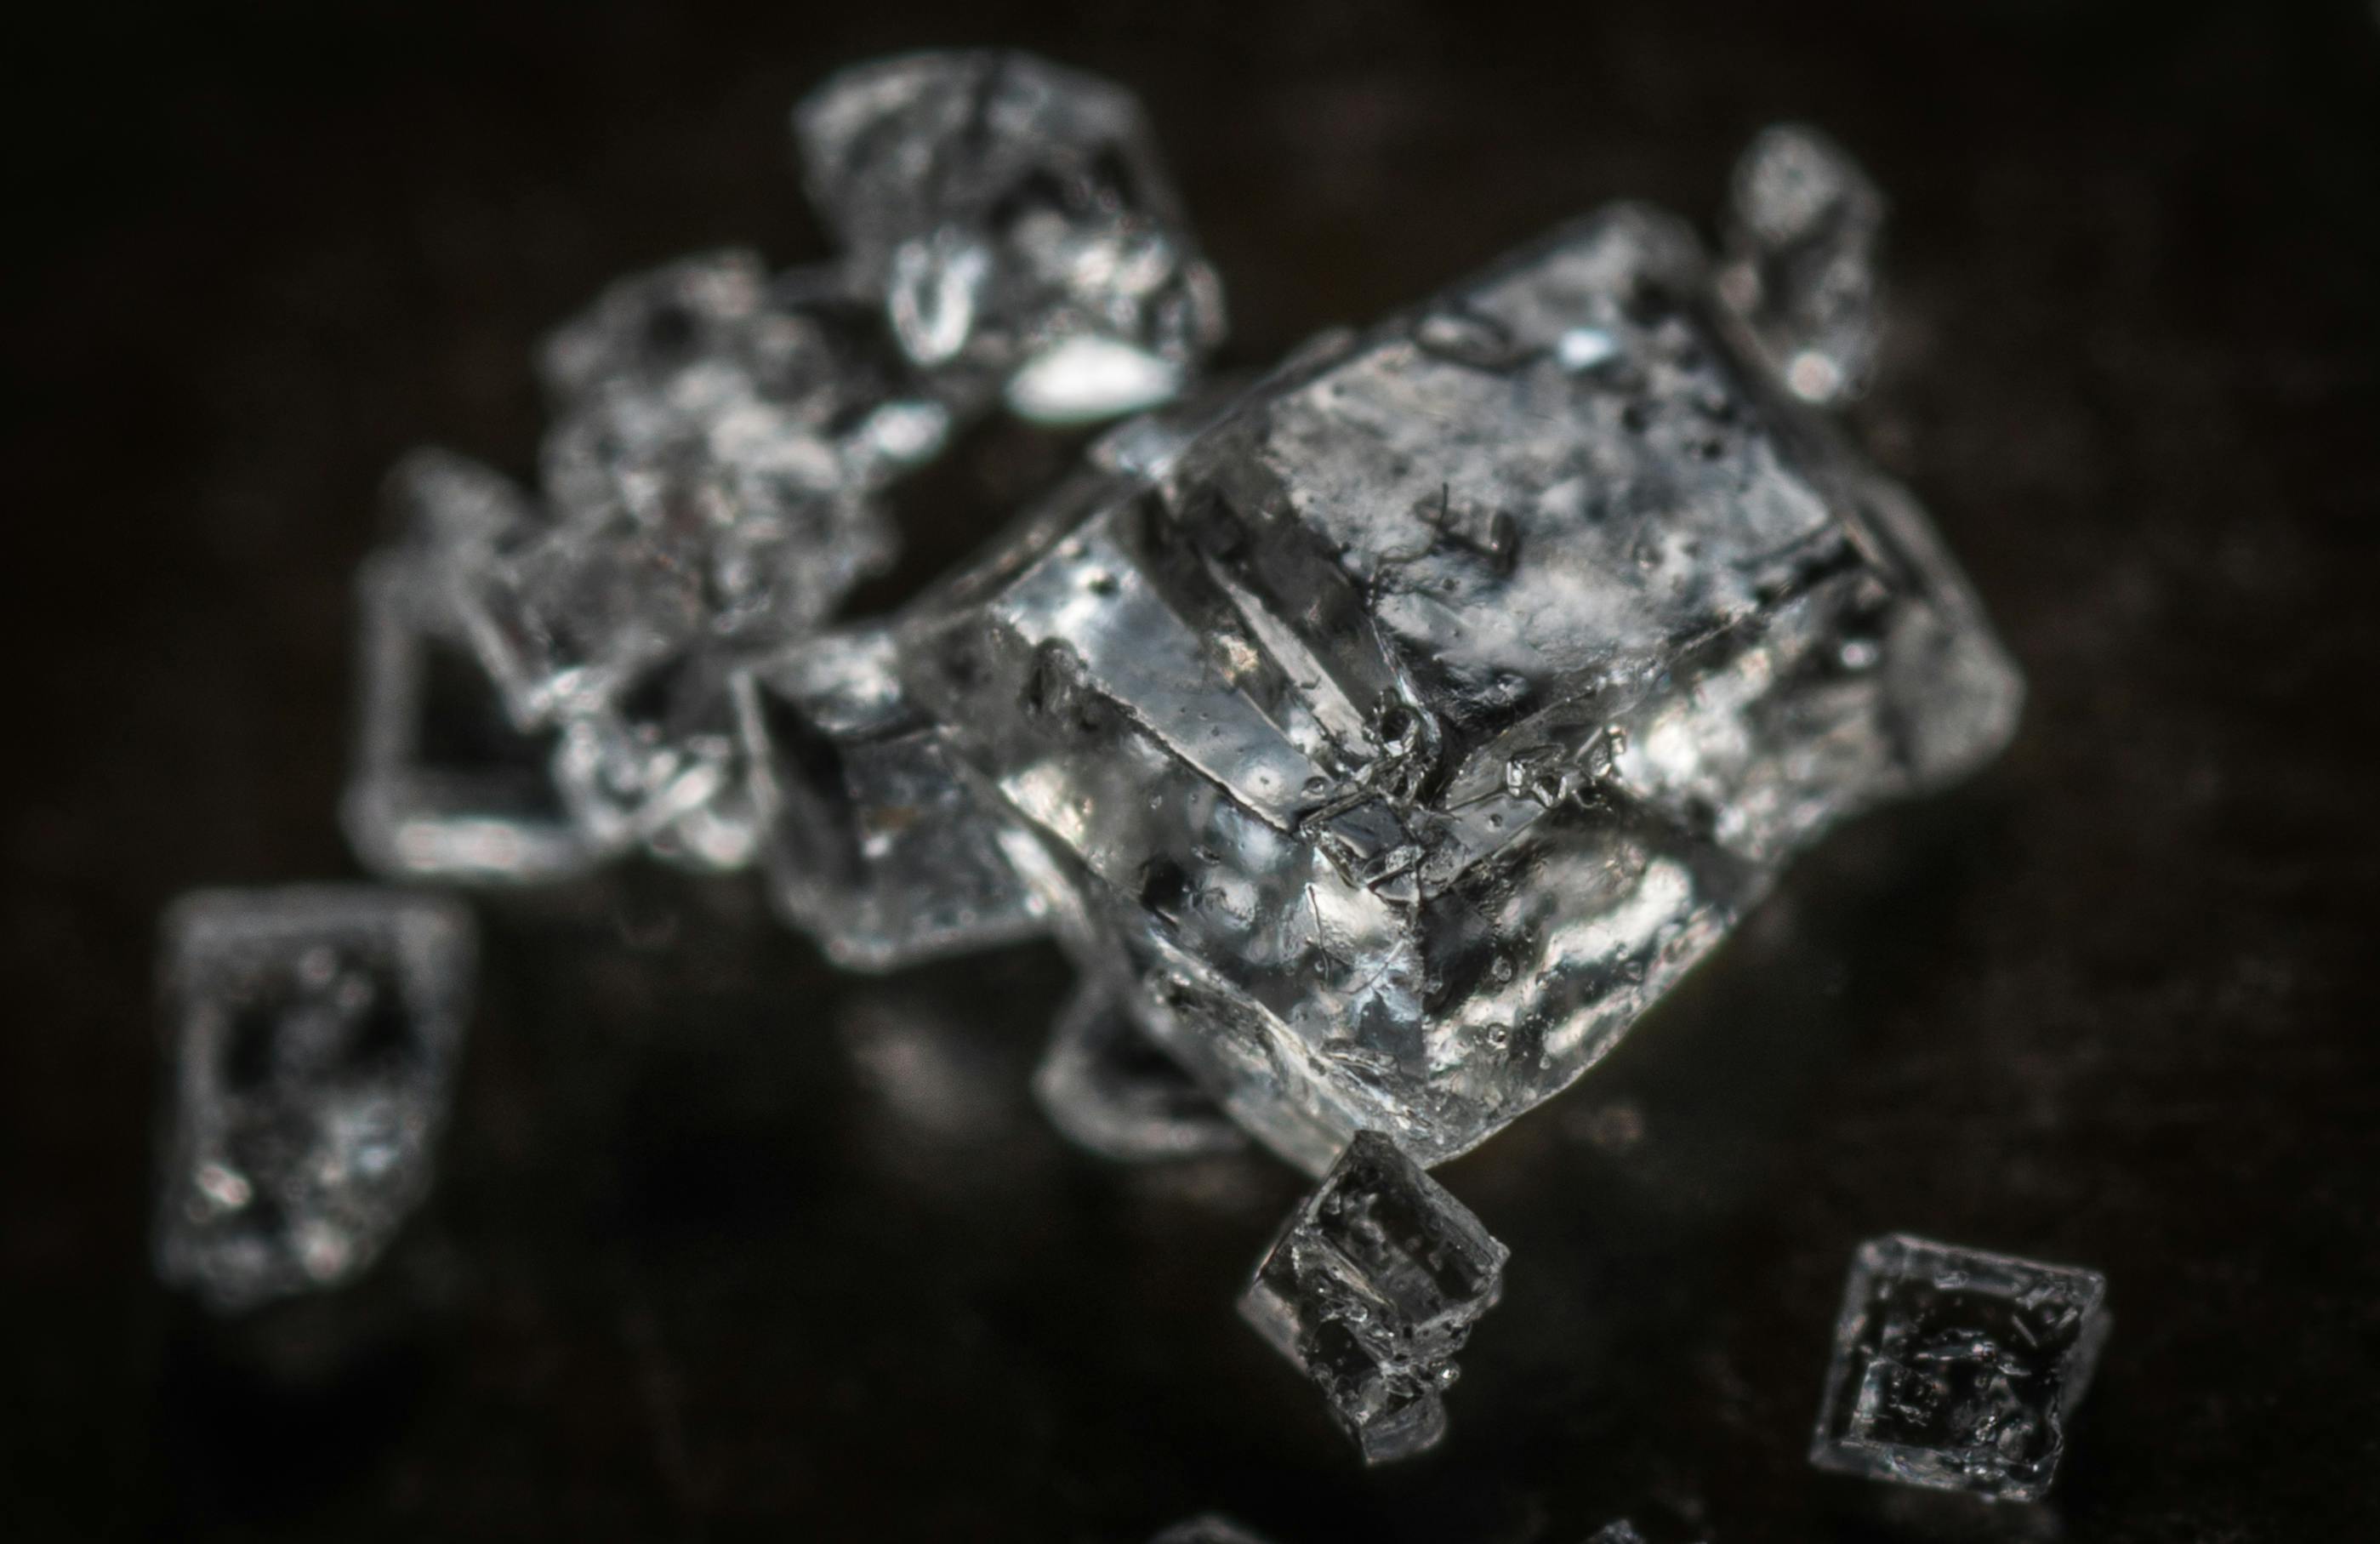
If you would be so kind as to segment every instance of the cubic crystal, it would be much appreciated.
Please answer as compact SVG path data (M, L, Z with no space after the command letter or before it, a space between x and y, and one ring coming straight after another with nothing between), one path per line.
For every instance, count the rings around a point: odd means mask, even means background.
M1742 317L1771 366L1794 394L1821 407L1846 401L1865 390L1881 338L1883 315L1877 259L1887 206L1880 192L1840 145L1805 125L1777 125L1757 135L1734 169L1724 225L1726 261L1718 278L1718 292Z
M2064 1449L2067 1420L2085 1392L2109 1324L2104 1276L2089 1270L2049 1265L1895 1234L1862 1245L1847 1285L1811 1456L1822 1467L1879 1479L1976 1493L1994 1500L2035 1501L2048 1491Z
M892 638L884 628L822 634L738 674L734 683L741 749L762 835L761 855L771 898L784 918L811 935L836 963L861 969L891 970L958 951L1013 942L1046 931L1042 904L1018 880L1005 857L999 806L975 791L938 728L915 711L895 671Z
M1134 410L1174 395L1222 331L1220 287L1190 235L1135 99L1119 86L1020 54L983 50L919 53L860 65L832 79L796 107L794 127L813 201L844 242L862 286L884 296L892 328L910 360L943 379L978 381L1004 391L1011 408L1038 421L1080 421Z
M1141 479L1113 473L1026 523L900 624L904 684L1026 837L1009 854L1087 969L1129 972L1135 1018L1253 1135L1318 1173L1357 1129L1386 1131L1426 1164L1463 1152L1574 1079L1766 890L1787 857L1835 821L1887 797L1943 784L1988 760L2011 732L2021 683L1916 506L1795 404L1718 318L1702 250L1679 221L1624 205L1566 226L1411 315L1307 348Z
M193 1288L212 1308L226 1312L353 1279L377 1258L428 1188L432 1154L468 1015L475 947L470 914L455 903L419 893L356 887L200 892L180 899L165 917L164 982L173 1051L165 1177L156 1233L157 1269L168 1283Z
M1244 1317L1320 1386L1335 1416L1371 1464L1405 1457L1434 1446L1445 1430L1442 1392L1457 1375L1452 1359L1480 1316L1496 1305L1508 1252L1468 1210L1384 1135L1359 1132L1317 1189L1296 1209L1259 1267L1239 1306Z
M1075 1143L1104 1157L1125 1162L1161 1161L1239 1149L1247 1140L1184 1070L1140 1031L1115 995L1086 977L1062 1007L1033 1083L1035 1097L1054 1127Z
M358 571L358 716L352 773L340 812L350 844L365 866L386 877L477 882L552 881L585 871L600 853L571 821L552 784L552 736L519 732L471 650L445 576L452 565L484 561L486 550L528 517L516 491L495 473L443 452L423 451L405 458L392 473L388 492L405 521L404 540L370 556Z

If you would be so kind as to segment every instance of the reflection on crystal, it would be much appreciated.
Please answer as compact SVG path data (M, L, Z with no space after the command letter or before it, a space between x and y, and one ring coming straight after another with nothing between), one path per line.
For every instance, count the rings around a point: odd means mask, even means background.
M883 628L820 635L736 675L735 686L740 745L748 767L751 806L764 833L761 853L771 896L784 918L811 935L831 958L849 967L887 971L957 952L1022 940L1046 930L1042 904L1017 879L1002 850L1002 827L950 755L941 732L917 712L893 670L893 640Z
M1507 1251L1469 1211L1386 1137L1359 1132L1315 1191L1293 1211L1240 1301L1242 1315L1320 1386L1335 1416L1371 1464L1408 1457L1435 1445L1446 1429L1441 1392L1457 1376L1453 1360L1478 1319L1498 1302Z
M976 379L1004 388L1013 409L1038 421L1081 421L1138 409L1172 393L1221 334L1220 286L1191 238L1135 99L1118 86L1024 55L984 50L918 53L857 66L830 79L796 108L794 126L813 201L843 241L862 284L885 297L890 325L911 361L947 381Z
M156 1235L157 1268L166 1282L193 1288L212 1308L227 1312L353 1279L377 1258L429 1186L431 1156L468 1017L475 946L469 914L455 903L413 892L305 887L269 891L195 893L177 903L165 918L164 982L174 1054L166 1166Z
M1883 322L1877 255L1887 207L1881 193L1840 145L1805 125L1777 125L1757 135L1734 169L1725 220L1726 263L1718 278L1719 294L1743 319L1768 361L1796 395L1822 407L1846 401L1864 391L1873 370Z
M1707 265L1690 231L1660 213L1622 206L1570 225L1411 315L1308 348L1139 478L1082 479L901 623L905 688L1009 813L1012 853L1088 968L1129 970L1136 1018L1247 1130L1315 1173L1360 1128L1387 1131L1427 1164L1465 1150L1575 1078L1768 887L1785 858L1847 814L1966 774L2006 741L2022 687L1914 504L1791 406L1714 315ZM1609 342L1605 363L1580 371L1582 326Z
M1149 1544L1267 1544L1262 1538L1228 1518L1217 1514L1206 1514L1171 1526L1153 1537Z
M391 479L392 494L407 513L407 540L368 558L358 573L358 713L353 771L340 810L350 843L364 865L387 877L479 882L550 881L583 872L599 856L560 807L548 769L550 736L524 734L510 724L495 689L480 669L451 604L445 573L451 565L470 562L521 517L512 490L492 473L440 453L419 453L401 463Z
M1034 1082L1034 1094L1052 1125L1075 1144L1104 1157L1126 1162L1160 1161L1235 1150L1245 1145L1245 1137L1177 1065L1136 1027L1115 998L1087 978L1079 983L1060 1014Z
M2066 1421L2084 1393L2109 1325L2101 1274L1893 1234L1861 1246L1848 1283L1811 1457L1821 1467L1900 1483L1969 1491L1995 1500L2036 1501L2048 1492L2064 1449Z

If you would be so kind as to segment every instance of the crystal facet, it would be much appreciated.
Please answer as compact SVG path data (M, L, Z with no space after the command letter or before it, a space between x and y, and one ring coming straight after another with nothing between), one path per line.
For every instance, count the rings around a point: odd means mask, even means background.
M1133 1023L1124 1005L1087 977L1062 1007L1033 1085L1036 1099L1054 1127L1077 1145L1108 1158L1127 1162L1160 1161L1234 1150L1245 1146L1245 1138L1183 1070Z
M836 75L795 108L795 130L813 200L844 244L860 283L884 297L892 330L913 362L941 376L996 383L1020 415L1043 421L1081 421L1135 410L1172 396L1222 332L1220 288L1188 231L1136 101L1119 86L1020 54L988 50L925 52L873 62Z
M174 1056L166 1168L155 1244L160 1274L223 1312L347 1281L371 1264L429 1187L431 1156L468 1015L475 948L470 915L456 903L419 893L353 887L193 893L166 916L164 990Z
M1887 207L1880 192L1846 152L1825 136L1803 125L1778 125L1764 130L1749 146L1734 171L1725 219L1726 262L1718 277L1718 292L1741 316L1778 374L1797 395L1821 407L1845 401L1864 392L1873 370L1883 326L1877 256Z
M786 918L810 934L836 963L862 969L890 970L959 951L1013 942L1046 931L1042 904L1019 881L1004 854L996 805L973 791L939 729L915 711L893 667L893 639L881 628L820 635L738 675L734 684L741 744L764 837L761 854L771 898Z
M390 878L533 882L570 877L592 866L599 850L571 821L552 784L552 736L522 732L509 721L499 695L480 667L452 603L447 576L455 565L483 561L488 550L528 517L516 492L496 474L443 452L418 452L397 465L389 490L406 517L405 540L369 557L358 572L358 710L353 772L340 813L352 846L367 868Z
M1384 1135L1358 1132L1317 1189L1292 1214L1239 1304L1244 1317L1320 1386L1337 1419L1357 1442L1367 1464L1393 1460L1427 1450L1444 1434L1442 1392L1457 1374L1453 1360L1478 1319L1497 1303L1508 1252L1470 1212Z
M1135 1017L1255 1136L1317 1173L1357 1129L1385 1130L1426 1164L1461 1153L1574 1079L1763 893L1791 854L1847 814L1963 775L2006 741L2022 685L1916 506L1792 401L1718 317L1701 249L1679 221L1625 205L1570 225L1410 315L1307 348L1145 475L1080 484L902 622L904 683L1026 836L1010 853L1086 966L1129 973Z
M1895 1234L1862 1245L1849 1278L1811 1456L1820 1467L1902 1483L1973 1492L1994 1500L2035 1501L2048 1491L2064 1448L2066 1421L2084 1392L2109 1325L2104 1276L2089 1270L2049 1265Z

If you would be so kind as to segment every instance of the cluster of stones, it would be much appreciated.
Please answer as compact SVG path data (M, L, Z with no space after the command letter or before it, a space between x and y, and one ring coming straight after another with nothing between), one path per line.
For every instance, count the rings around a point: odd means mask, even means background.
M408 456L389 481L404 533L360 573L362 705L345 825L364 864L402 885L554 882L632 850L702 870L758 867L778 911L842 966L875 971L1037 936L1054 937L1081 970L1034 1088L1061 1132L1109 1158L1148 1162L1258 1142L1321 1180L1257 1270L1242 1310L1319 1388L1367 1461L1404 1457L1439 1441L1457 1349L1498 1295L1507 1251L1427 1173L1575 1081L1825 828L1880 800L1941 786L1993 756L2013 725L2021 682L1920 511L1817 414L1858 391L1875 358L1881 199L1838 149L1806 129L1764 133L1738 169L1718 257L1680 219L1632 204L1591 213L1369 330L1328 333L1252 383L1203 380L1222 303L1128 92L1023 55L942 52L865 66L831 79L793 115L808 186L842 255L780 274L743 250L694 256L613 286L542 350L552 415L533 491L443 451ZM417 889L194 898L168 921L178 1063L160 1268L225 1309L351 1278L378 1254L420 1195L468 1000L469 916ZM1983 1371L1961 1317L2000 1288L1890 1292L1921 1257L1869 1252L1828 1408L1822 1462L2018 1496L2045 1485L2090 1320L2058 1321L2067 1362L2042 1351L2034 1293ZM888 618L837 625L835 608L896 546L883 496L976 417L1002 410L1042 423L1133 417L969 562Z

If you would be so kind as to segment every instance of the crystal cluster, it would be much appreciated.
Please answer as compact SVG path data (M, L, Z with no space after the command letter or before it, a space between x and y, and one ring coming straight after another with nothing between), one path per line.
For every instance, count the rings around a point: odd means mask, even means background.
M347 1281L370 1264L429 1188L431 1153L468 1015L476 938L468 911L449 900L366 888L303 887L273 891L209 891L188 895L165 918L164 983L172 1060L165 1176L156 1238L159 1273L222 1310Z
M1875 1478L1975 1493L1992 1500L2037 1501L2047 1492L2064 1450L2067 1418L2084 1394L2110 1322L2105 1307L2106 1282L2100 1274L1894 1234L1861 1246L1847 1285L1811 1456L1819 1466Z
M1441 1392L1457 1376L1453 1360L1478 1318L1497 1303L1508 1252L1467 1210L1386 1137L1366 1131L1355 1136L1324 1181L1296 1210L1259 1266L1240 1305L1244 1316L1320 1387L1333 1414L1370 1464L1397 1459L1428 1449L1441 1438L1446 1424Z

